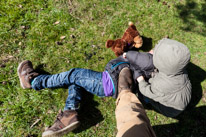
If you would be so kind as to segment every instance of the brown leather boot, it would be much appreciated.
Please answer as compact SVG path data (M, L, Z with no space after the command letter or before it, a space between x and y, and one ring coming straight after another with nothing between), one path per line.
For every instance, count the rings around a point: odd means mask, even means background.
M126 67L124 68L120 71L118 83L118 95L121 91L126 90L132 91L132 89L133 83L131 71L129 68Z
M20 81L21 86L23 89L30 88L31 88L31 80L35 77L39 75L38 73L34 71L33 66L31 61L27 60L23 61L19 64L17 71Z
M68 133L69 132L73 130L78 127L80 123L77 118L77 112L74 110L65 110L63 113L60 109L58 116L57 114L57 118L54 123L51 127L45 130L45 132L43 132L42 137L58 137Z

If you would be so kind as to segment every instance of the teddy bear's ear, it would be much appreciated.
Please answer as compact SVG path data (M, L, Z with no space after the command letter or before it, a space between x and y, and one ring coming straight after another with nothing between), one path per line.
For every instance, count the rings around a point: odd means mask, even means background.
M133 22L130 21L128 24L130 26L134 25Z
M107 40L106 44L105 44L107 48L108 48L112 47L115 41L113 40Z
M130 21L128 24L129 26L129 28L131 28L136 31L137 30L136 27L133 22Z

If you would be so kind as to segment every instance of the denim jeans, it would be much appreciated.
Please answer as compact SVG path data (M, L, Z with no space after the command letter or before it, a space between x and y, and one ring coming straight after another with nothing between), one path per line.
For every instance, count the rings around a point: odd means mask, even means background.
M58 73L60 74L48 75L40 75L35 78L34 79L32 82L32 88L36 90L40 90L46 88L55 88L68 87L68 96L66 102L66 104L64 110L68 110L70 109L74 110L78 109L79 103L81 99L81 93L84 89L85 90L91 93L100 97L105 97L104 91L102 83L102 72L98 72L87 69L75 68L73 68L66 72Z

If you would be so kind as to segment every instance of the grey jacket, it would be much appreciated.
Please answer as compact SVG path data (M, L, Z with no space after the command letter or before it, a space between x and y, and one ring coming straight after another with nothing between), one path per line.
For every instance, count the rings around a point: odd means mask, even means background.
M163 39L155 46L153 56L153 61L154 65L158 70L160 72L155 73L154 77L149 79L149 82L143 81L139 82L139 89L142 94L147 97L161 104L166 107L181 111L184 110L189 103L191 99L191 89L192 89L190 81L187 74L186 67L190 60L190 53L187 47L183 44L174 40L168 39L164 38L166 39Z

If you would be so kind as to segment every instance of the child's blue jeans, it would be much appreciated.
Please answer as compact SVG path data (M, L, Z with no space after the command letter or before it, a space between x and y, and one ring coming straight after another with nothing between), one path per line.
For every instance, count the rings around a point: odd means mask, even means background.
M102 72L98 72L87 69L75 68L73 69L68 70L70 71L59 73L60 74L48 75L40 75L35 78L34 79L32 82L32 88L36 90L40 90L46 88L55 88L68 87L68 96L66 102L66 104L64 110L68 110L70 109L74 110L78 109L79 103L81 99L81 93L83 89L84 89L89 92L100 97L105 97L104 91L102 83Z

